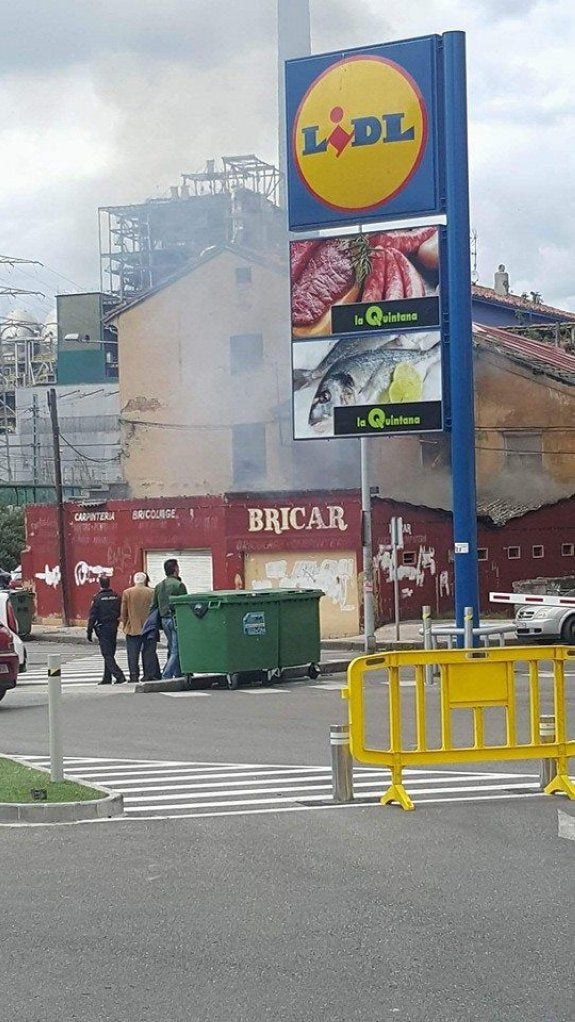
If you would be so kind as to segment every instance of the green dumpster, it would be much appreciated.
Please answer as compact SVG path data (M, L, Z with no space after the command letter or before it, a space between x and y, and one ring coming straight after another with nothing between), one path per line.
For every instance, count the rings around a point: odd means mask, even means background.
M217 674L225 676L229 687L234 688L254 673L262 680L278 677L282 667L308 664L312 676L317 676L320 653L319 624L319 598L324 594L318 591L274 590L251 591L233 590L175 596L170 601L175 611L182 674Z
M25 588L10 590L8 598L14 612L17 624L17 632L21 639L25 639L29 638L31 634L34 615L34 595L32 591Z
M312 668L320 662L321 654L319 603L324 593L319 590L278 590L273 593L279 603L279 651L278 664L280 668L310 664L310 676L317 676L319 671L315 672Z

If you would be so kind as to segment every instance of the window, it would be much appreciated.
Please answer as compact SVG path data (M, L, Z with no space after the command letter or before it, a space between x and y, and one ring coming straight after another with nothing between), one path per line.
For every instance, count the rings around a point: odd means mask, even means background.
M477 554L478 556L478 561L487 561L488 559L488 548L478 548Z
M521 550L520 546L511 546L507 548L507 553L508 559L519 559L521 556Z
M233 427L232 436L233 481L235 486L249 487L266 479L266 444L265 427L262 423L237 425Z
M230 337L230 370L233 375L258 370L263 365L263 339L262 334L256 334L246 334L234 335Z
M510 470L525 471L541 470L543 465L542 436L540 431L515 431L503 432L505 467Z
M533 558L544 558L544 549L543 545L533 545L532 550L532 554Z
M574 556L575 550L575 544L569 543L563 543L561 547L561 555L570 557Z
M402 562L405 565L415 565L416 561L416 557L415 552L411 552L403 551Z
M420 450L422 467L432 469L449 468L451 465L451 450L450 437L442 437L435 439L420 439Z
M252 279L252 272L251 267L241 266L243 267L235 267L235 276L236 284L246 284L251 283Z

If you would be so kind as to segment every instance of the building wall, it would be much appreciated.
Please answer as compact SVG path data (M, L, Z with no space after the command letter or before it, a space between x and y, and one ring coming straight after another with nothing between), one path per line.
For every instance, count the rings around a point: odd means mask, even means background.
M522 487L544 486L546 481L558 484L569 484L575 490L575 450L573 427L575 423L575 389L545 376L535 376L526 369L495 354L481 352L475 362L476 386L476 435L478 476L479 484L487 490L492 480L501 480L502 473L520 476ZM541 466L536 465L537 458L525 457L523 465L512 468L505 453L505 435L520 430L541 434L542 457ZM536 451L538 441L525 440L525 446ZM553 493L547 492L547 497L553 497Z
M351 486L358 481L359 459L354 441L321 441L295 445L292 439L290 346L287 331L288 273L265 266L226 249L179 280L119 315L118 321L124 476L134 496L214 493L235 490L287 490L318 485L318 477L329 486ZM232 357L230 337L262 335L262 361L239 371L238 358ZM245 469L241 474L234 463L234 448L237 456L243 449ZM251 272L250 283L237 283L237 269ZM260 434L265 447L265 465L258 455Z
M488 326L504 328L510 326L517 327L521 325L540 324L546 324L562 321L562 315L560 310L554 315L543 311L535 304L531 307L522 305L515 307L495 301L481 300L473 295L472 300L472 318L474 322ZM571 314L566 314L565 318L571 318Z
M110 501L96 508L67 503L68 574L73 619L84 622L102 569L111 574L113 586L120 590L131 584L133 573L145 567L146 551L212 551L214 589L248 588L256 584L321 588L327 593L321 607L324 636L358 634L361 620L361 512L358 492L319 492L308 494L167 498L152 500ZM446 512L376 498L373 503L373 546L378 618L380 624L393 618L393 579L389 527L392 515L404 518L404 549L399 553L400 611L402 619L419 618L423 604L429 604L437 614L453 614L453 546L451 516ZM479 565L482 613L490 613L489 592L511 590L513 582L540 576L566 576L575 573L575 499L567 499L508 522L503 528L479 521L479 546L484 556ZM62 609L55 507L35 506L26 509L27 549L22 558L23 580L35 588L38 616L43 621L58 620Z
M280 487L284 482L277 415L279 377L290 372L287 363L288 345L281 342L277 311L282 299L282 278L275 272L225 253L124 313L119 319L120 387L125 450L124 475L134 496L214 492L233 488L232 426L261 423L265 430L267 472L261 482ZM260 333L263 337L262 365L252 371L233 375L230 370L230 336ZM236 267L251 269L252 284L236 284Z

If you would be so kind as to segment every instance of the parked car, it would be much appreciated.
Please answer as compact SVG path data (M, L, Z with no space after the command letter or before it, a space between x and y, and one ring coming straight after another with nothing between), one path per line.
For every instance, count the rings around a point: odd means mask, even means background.
M20 666L18 653L15 651L14 636L10 629L0 623L0 701L4 698L6 692L15 687L17 683Z
M522 606L516 609L515 620L517 635L519 642L527 643L531 642L549 644L560 642L575 646L575 608L567 606ZM575 596L575 592L561 594L567 596Z
M17 634L17 624L14 611L9 599L10 595L9 591L0 590L0 625L8 629L12 636L13 648L18 657L19 663L19 668L20 672L26 671L27 653L24 643Z

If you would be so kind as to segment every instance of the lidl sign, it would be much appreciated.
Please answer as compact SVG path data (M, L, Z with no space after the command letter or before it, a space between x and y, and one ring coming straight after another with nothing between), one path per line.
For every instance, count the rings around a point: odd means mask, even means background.
M427 37L410 41L290 61L286 65L286 87L289 139L288 171L290 228L294 230L362 222L396 216L413 216L439 212L436 75L438 37Z

